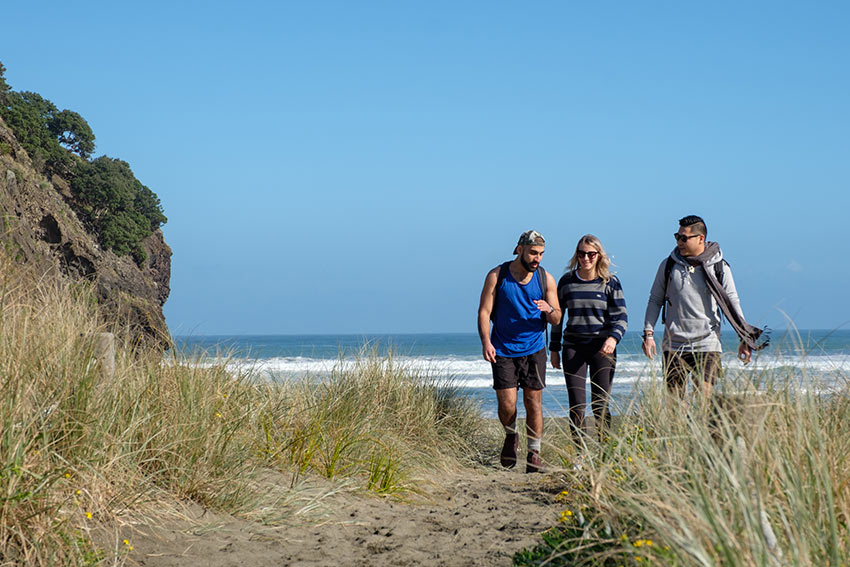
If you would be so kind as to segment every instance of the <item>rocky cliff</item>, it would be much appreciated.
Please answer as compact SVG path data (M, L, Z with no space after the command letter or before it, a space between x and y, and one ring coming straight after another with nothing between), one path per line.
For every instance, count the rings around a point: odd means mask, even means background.
M119 256L101 248L95 235L89 232L72 207L73 199L66 181L55 176L49 180L34 170L29 156L0 118L0 239L9 254L19 261L37 266L45 274L92 282L105 318L130 330L135 340L163 347L171 343L162 309L170 291L171 251L159 229L142 242L148 258L139 267L130 256Z

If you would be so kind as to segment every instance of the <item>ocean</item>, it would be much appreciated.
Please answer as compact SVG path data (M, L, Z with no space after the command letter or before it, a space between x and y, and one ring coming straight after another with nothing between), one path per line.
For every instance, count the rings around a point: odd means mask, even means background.
M194 363L208 364L225 355L233 368L249 367L258 379L277 380L295 380L306 376L325 377L336 367L351 364L365 348L383 355L391 351L395 363L415 369L428 376L451 381L480 402L483 413L489 417L497 416L490 364L483 359L477 333L434 333L426 334L353 335L252 335L230 336L175 336L175 354ZM745 366L736 359L737 340L733 332L723 332L723 368L739 376L770 369L772 375L796 381L804 388L812 383L825 388L844 383L850 378L850 331L801 330L797 331L772 331L770 347L755 354L751 365ZM641 352L640 335L628 332L618 347L617 364L612 391L612 413L616 413L638 394L640 388L660 384L660 356L651 362ZM569 403L562 371L549 367L547 371L547 386L543 394L544 416L567 416ZM519 403L520 416L525 415Z

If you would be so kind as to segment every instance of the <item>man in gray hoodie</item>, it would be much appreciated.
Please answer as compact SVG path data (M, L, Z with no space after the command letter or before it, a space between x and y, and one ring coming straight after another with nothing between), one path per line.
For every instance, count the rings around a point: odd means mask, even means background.
M695 386L700 386L700 376L709 389L716 381L721 368L720 355L722 350L720 336L721 310L742 339L737 355L745 364L750 362L751 355L761 331L747 324L744 319L731 271L717 243L706 241L707 229L703 219L695 215L689 215L679 220L679 229L674 235L677 245L668 258L661 262L652 286L645 316L642 348L645 355L652 359L658 350L654 338L654 326L662 309L667 313L661 317L665 328L662 343L663 360L667 387L680 395L684 394L689 374L693 374Z

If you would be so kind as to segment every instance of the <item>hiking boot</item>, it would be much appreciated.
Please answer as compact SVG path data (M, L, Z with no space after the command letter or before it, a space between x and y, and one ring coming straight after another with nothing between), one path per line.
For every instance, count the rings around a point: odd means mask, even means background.
M512 434L507 434L503 446L500 457L500 463L503 467L512 468L516 465L517 459L517 452L519 445L519 437L517 433Z
M535 450L528 451L527 460L526 473L537 473L542 472L542 460L539 451Z

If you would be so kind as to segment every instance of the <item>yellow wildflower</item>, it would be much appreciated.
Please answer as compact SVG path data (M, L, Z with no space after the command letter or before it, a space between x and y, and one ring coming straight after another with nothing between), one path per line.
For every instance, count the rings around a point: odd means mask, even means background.
M559 521L561 522L565 522L569 521L573 514L571 510L565 510L560 513Z

